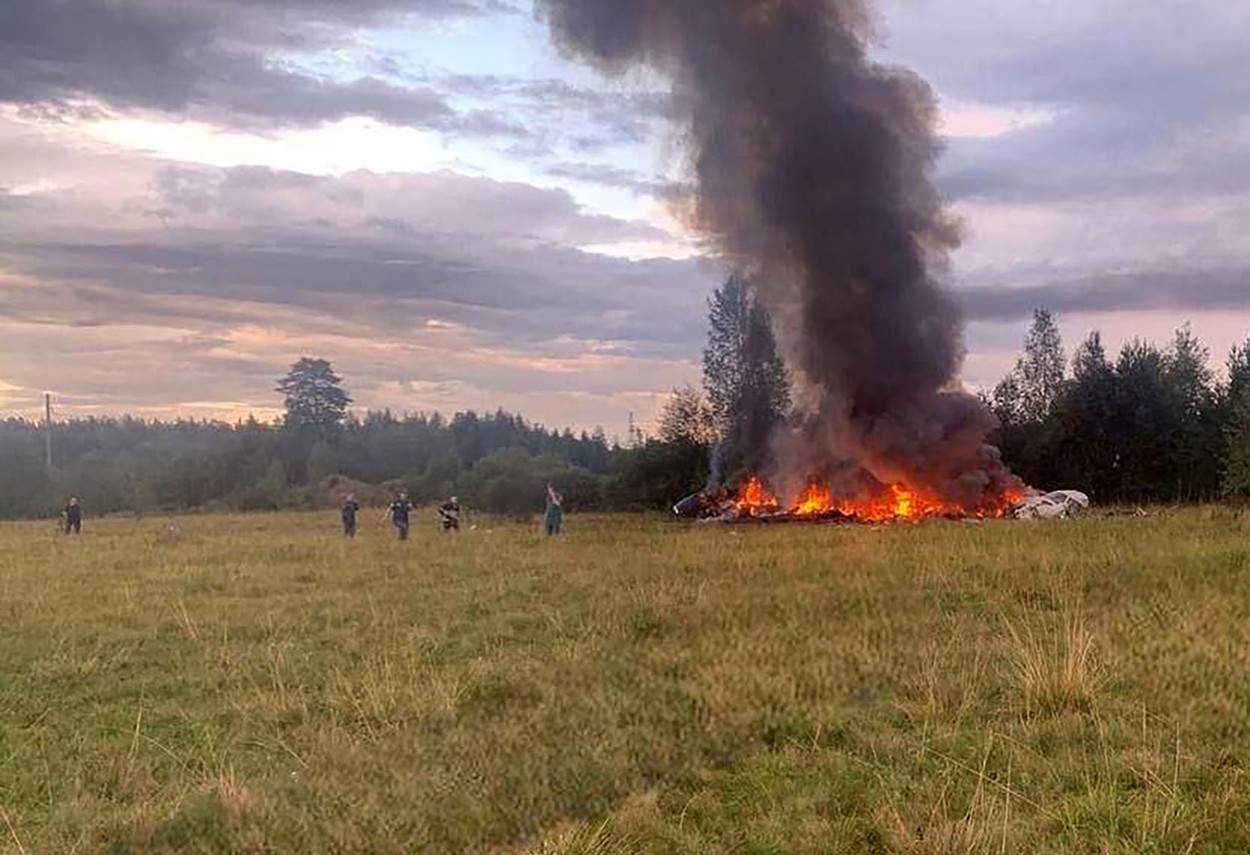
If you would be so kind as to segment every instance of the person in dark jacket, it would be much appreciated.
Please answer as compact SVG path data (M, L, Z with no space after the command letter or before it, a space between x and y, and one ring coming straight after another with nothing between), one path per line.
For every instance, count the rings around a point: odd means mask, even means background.
M449 500L441 505L438 509L443 531L445 532L460 531L460 521L461 507L456 496L452 496Z
M387 509L385 518L389 517L391 524L395 527L399 541L404 541L408 539L410 520L410 514L414 506L406 490L401 490L396 498Z
M82 521L82 508L79 500L77 496L70 496L62 512L63 521L65 534L73 534L77 535L81 533Z
M360 507L353 493L348 493L344 499L340 509L343 529L343 533L345 537L354 538L357 531L357 514Z

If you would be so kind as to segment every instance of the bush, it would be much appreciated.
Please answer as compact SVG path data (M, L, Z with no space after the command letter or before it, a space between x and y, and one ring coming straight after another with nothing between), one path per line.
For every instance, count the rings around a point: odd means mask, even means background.
M600 477L574 466L555 456L534 456L522 449L508 449L495 452L481 459L472 469L457 480L457 488L461 497L474 507L489 512L521 517L539 512L544 508L546 483L552 483L565 496L567 507L585 509L601 507L603 493Z
M618 474L611 488L612 505L623 508L646 509L668 508L679 499L704 487L709 469L708 448L693 443L649 441L639 447L622 453Z

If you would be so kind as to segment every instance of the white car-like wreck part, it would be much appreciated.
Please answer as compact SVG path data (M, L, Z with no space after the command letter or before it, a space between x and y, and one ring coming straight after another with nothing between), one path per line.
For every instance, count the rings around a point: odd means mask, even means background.
M1085 494L1075 490L1058 490L1047 493L1030 496L1017 503L1012 510L1012 516L1018 519L1046 519L1067 518L1078 514L1090 506L1090 498Z

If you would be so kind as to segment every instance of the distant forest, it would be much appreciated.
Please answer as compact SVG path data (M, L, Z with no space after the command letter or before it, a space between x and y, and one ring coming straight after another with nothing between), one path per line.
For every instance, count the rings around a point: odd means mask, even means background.
M1001 425L991 438L1014 470L1032 485L1081 489L1099 501L1140 503L1250 498L1250 340L1233 348L1226 358L1222 377L1212 369L1209 351L1185 324L1164 348L1139 339L1128 341L1114 358L1107 353L1098 332L1091 333L1067 360L1053 316L1039 309L1025 340L1023 353L1012 372L986 397Z
M603 482L613 472L623 451L608 444L602 436L549 431L503 411L483 416L467 411L446 420L438 414L397 417L384 412L346 419L331 433L248 420L237 424L196 421L147 421L131 418L74 420L54 425L56 466L50 475L45 468L42 426L22 419L0 423L0 514L8 517L45 515L58 509L69 492L80 496L89 512L180 510L216 506L240 510L269 510L315 506L329 499L316 488L331 474L369 483L403 482L418 501L445 497L455 492L487 498L515 490L532 504L541 503L545 480L559 480L566 493L585 506L600 506ZM491 502L501 510L511 510L498 497Z
M80 496L89 514L207 509L262 510L321 507L333 502L344 478L367 485L406 486L419 503L457 495L472 509L522 515L541 509L545 483L557 483L572 510L659 509L704 485L712 468L729 482L760 465L761 439L788 416L789 386L766 313L747 282L733 276L711 296L703 388L674 389L651 437L631 426L624 441L608 440L602 429L579 433L548 429L507 412L397 415L387 412L351 413L349 386L325 359L303 358L276 384L286 409L280 422L149 421L130 417L73 419L54 425L55 467L45 467L43 424L23 419L0 420L0 518L55 515L69 493ZM1168 502L1250 497L1250 341L1231 351L1221 376L1212 369L1207 349L1183 326L1166 347L1132 340L1112 359L1094 332L1067 359L1052 315L1038 310L1015 368L985 399L1001 423L991 438L1013 470L1038 488L1080 488L1101 502Z

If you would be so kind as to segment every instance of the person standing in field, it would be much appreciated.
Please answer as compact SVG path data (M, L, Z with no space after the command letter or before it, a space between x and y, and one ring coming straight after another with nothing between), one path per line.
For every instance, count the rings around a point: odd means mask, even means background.
M548 483L546 489L546 507L544 519L547 537L560 534L562 529L563 513L562 506L564 497L556 491L551 483Z
M70 496L62 512L65 535L73 534L77 535L81 533L82 519L82 510L80 502L77 496Z
M345 497L340 510L343 529L343 533L345 537L354 538L357 531L357 514L359 510L359 505L355 498L354 493L348 493Z
M460 519L461 509L457 496L453 496L438 508L443 532L458 532L460 529Z
M414 506L410 500L407 490L401 490L395 500L391 503L384 516L384 520L388 517L396 530L398 539L405 542L408 538L410 521L410 514Z

